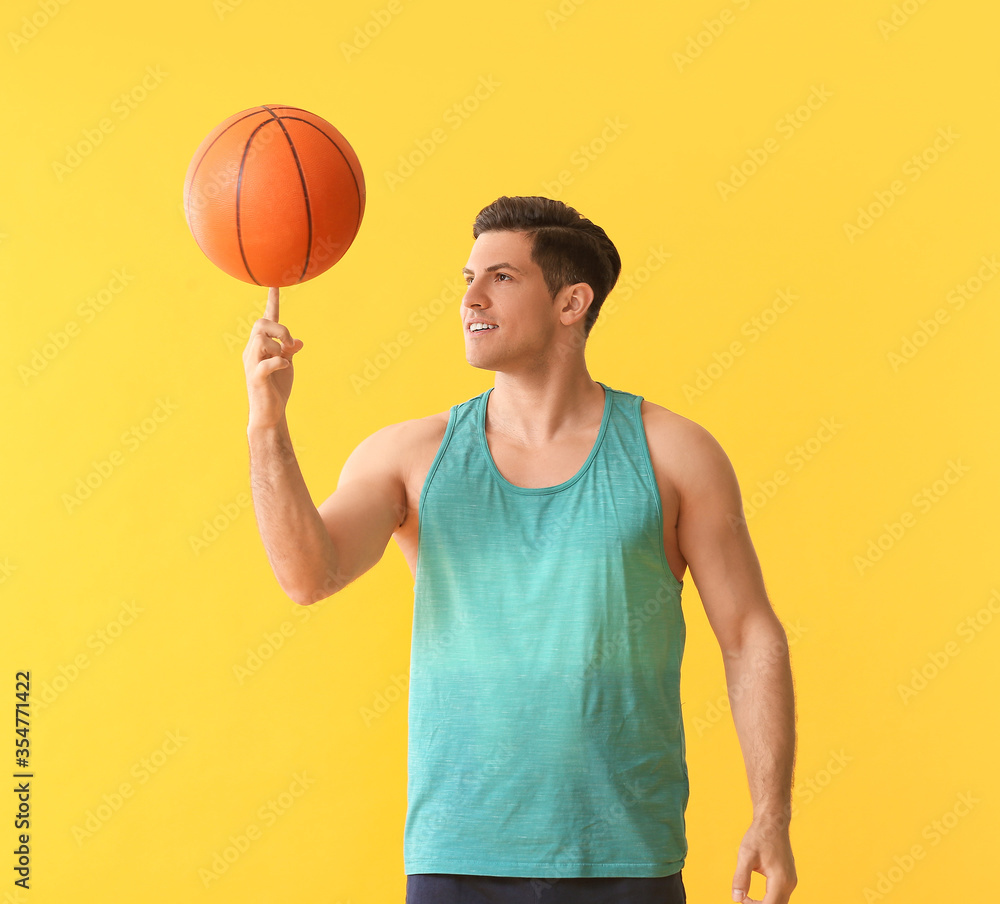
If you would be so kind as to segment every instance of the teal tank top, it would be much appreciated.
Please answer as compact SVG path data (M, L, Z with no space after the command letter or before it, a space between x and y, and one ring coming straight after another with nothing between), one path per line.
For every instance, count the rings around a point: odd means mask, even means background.
M689 790L678 682L685 636L680 583L669 569L664 550L662 509L640 414L641 397L603 385L606 403L597 439L581 469L563 484L541 488L518 487L501 476L486 442L485 415L490 390L450 409L446 431L421 491L409 692L407 811L404 832L404 872L537 877L666 876L681 870L687 851L684 816Z

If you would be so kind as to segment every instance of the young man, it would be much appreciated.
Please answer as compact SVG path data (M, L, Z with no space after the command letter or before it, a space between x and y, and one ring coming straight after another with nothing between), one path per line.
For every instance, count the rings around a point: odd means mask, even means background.
M415 601L409 697L409 775L404 847L408 904L475 902L682 902L688 784L678 685L685 630L679 596L689 568L719 644L753 803L753 817L738 849L732 900L747 902L751 870L766 875L765 904L786 904L797 880L788 834L795 737L793 691L786 636L770 604L743 513L737 478L727 456L706 429L667 409L591 379L584 356L586 338L621 270L620 257L604 231L562 203L542 198L499 198L476 217L461 312L467 361L496 374L493 388L445 412L385 427L361 442L345 462L336 491L316 508L293 455L285 413L292 382L292 358L303 346L279 323L278 290L271 288L264 318L256 322L244 353L250 408L248 432L255 513L270 562L284 592L301 605L329 597L372 567L394 536L415 576Z

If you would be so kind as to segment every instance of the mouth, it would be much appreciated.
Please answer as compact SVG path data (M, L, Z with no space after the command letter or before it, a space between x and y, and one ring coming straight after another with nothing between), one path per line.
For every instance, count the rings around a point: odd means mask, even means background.
M492 332L499 328L497 324L490 324L483 322L473 322L467 326L466 331L471 336L478 336Z

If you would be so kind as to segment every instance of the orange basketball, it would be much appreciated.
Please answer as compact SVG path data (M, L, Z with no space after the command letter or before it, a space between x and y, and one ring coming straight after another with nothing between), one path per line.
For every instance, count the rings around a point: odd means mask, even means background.
M199 247L215 265L236 278L256 285L281 287L301 283L324 272L343 257L356 235L364 213L366 193L363 173L355 152L340 132L326 120L300 108L282 105L264 105L239 112L218 125L202 142L189 165L184 188L184 206L187 222Z

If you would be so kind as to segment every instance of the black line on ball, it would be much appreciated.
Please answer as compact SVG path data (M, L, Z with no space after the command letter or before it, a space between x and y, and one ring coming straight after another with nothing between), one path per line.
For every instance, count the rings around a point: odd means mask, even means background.
M298 280L300 283L308 270L311 254L313 231L310 201L305 176L293 140L281 120L266 104L264 108L272 116L282 130L289 144L299 174L305 200L308 229L308 240L304 266Z
M205 150L199 159L191 176L190 185L194 186L197 173L202 163L214 144L220 140L222 136L240 122L250 117L265 112L261 109L257 108L247 114L229 125L216 136ZM185 212L190 222L189 202L191 198L185 198Z
M287 105L261 105L268 110L292 110L306 113L311 112L305 109Z
M241 161L237 182L236 205L236 228L239 247L242 258L248 274L255 284L261 285L250 269L243 244L241 230L240 205L244 167L253 139L260 130L274 120L267 120L255 128L248 138L246 143Z
M344 160L355 184L358 201L358 217L354 234L352 235L351 242L355 238L360 227L363 209L362 200L362 191L354 172L354 169L344 152L332 136L325 132L324 130L308 120L299 117L287 116L283 116L282 119L298 121L302 122L314 128L327 138L340 154Z

